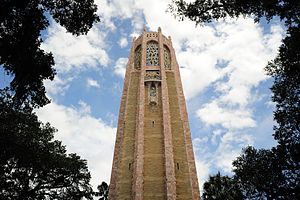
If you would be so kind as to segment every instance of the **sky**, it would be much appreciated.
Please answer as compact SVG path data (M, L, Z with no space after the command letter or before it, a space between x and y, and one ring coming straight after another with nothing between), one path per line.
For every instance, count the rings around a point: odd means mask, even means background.
M119 108L122 91L125 68L131 45L132 38L141 34L144 27L149 31L157 31L159 26L165 36L171 36L179 65L185 94L193 143L199 182L201 186L210 174L215 174L218 170L223 174L232 174L232 167L231 163L241 152L242 148L251 145L257 148L268 148L276 144L272 136L274 123L272 113L274 109L269 88L272 84L272 79L265 74L264 69L268 62L274 58L285 32L280 23L275 20L268 24L263 21L257 24L250 18L228 19L195 27L195 23L187 20L180 22L166 11L169 0L95 0L101 21L93 26L87 35L76 37L67 32L64 28L52 20L50 26L42 35L43 40L42 49L53 53L57 74L53 82L45 81L47 95L53 102L36 111L41 121L48 122L59 130L54 136L66 145L68 153L75 152L87 161L92 177L91 184L96 187L103 181L109 183L111 170Z

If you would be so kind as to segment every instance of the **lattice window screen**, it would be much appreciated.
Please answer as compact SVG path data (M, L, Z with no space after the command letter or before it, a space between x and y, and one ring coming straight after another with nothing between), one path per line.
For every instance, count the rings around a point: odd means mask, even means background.
M152 41L152 42L147 43L146 56L146 65L149 66L158 66L159 64L159 54L158 45L157 43Z

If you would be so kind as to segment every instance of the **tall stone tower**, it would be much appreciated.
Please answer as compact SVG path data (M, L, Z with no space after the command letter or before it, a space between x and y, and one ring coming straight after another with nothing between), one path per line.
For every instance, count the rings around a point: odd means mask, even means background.
M200 199L198 183L197 178L185 100L181 82L179 68L172 45L171 38L163 36L159 27L158 32L148 32L144 30L143 34L137 38L134 38L127 66L122 97L121 101L118 125L110 185L109 200L123 200L127 199L142 200L177 199Z

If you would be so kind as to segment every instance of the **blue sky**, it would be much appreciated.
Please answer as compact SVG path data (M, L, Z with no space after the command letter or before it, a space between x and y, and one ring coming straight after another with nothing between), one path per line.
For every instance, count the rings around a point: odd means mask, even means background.
M200 185L207 179L208 175L220 171L226 174L231 174L231 162L240 153L242 148L248 145L253 145L258 148L268 148L275 144L272 135L272 128L274 124L272 117L274 105L271 101L271 94L269 89L272 84L272 80L266 76L263 69L269 60L275 57L281 40L285 32L278 22L254 24L253 20L249 18L230 19L199 27L195 27L194 23L187 20L182 22L177 21L171 14L165 12L169 0L121 0L96 0L101 21L93 27L87 35L76 37L66 32L64 28L52 21L50 26L42 35L44 42L41 47L47 51L52 51L56 64L57 74L53 82L45 81L47 95L52 99L52 103L36 111L39 117L44 122L49 122L59 130L55 137L63 141L69 152L75 152L87 160L92 174L92 183L95 187L103 181L109 182L120 99L122 91L125 68L130 48L132 37L140 34L144 26L150 31L156 31L158 27L162 27L162 33L167 36L171 36L180 68L186 99Z

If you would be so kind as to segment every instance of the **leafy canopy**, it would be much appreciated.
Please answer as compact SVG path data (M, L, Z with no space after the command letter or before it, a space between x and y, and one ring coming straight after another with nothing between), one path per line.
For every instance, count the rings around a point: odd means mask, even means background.
M255 21L259 21L261 17L265 17L268 21L276 16L285 21L286 25L290 26L292 25L299 24L300 20L300 2L296 0L230 0L197 0L188 3L183 0L173 0L168 9L175 17L180 17L181 21L187 18L198 23L212 22L214 20L222 19L226 17L253 16L255 17Z
M52 54L41 49L40 46L42 42L41 35L41 31L46 29L49 25L49 21L45 14L48 13L52 16L54 20L62 25L70 32L75 35L86 34L92 26L94 22L98 22L99 18L95 13L97 8L93 0L24 0L1 0L0 7L0 66L2 66L8 75L12 76L12 80L8 88L12 95L15 103L19 105L26 104L36 107L46 105L49 101L45 94L45 88L42 80L48 79L53 80L55 75L54 62Z
M227 176L221 176L220 172L213 176L210 176L208 181L204 183L203 188L203 190L202 199L207 200L225 200L223 199L230 200L240 200L244 198L244 197L241 191L237 186L234 179L231 178Z
M233 161L234 173L233 179L235 180L237 185L240 189L245 195L249 199L279 199L289 194L285 194L281 187L282 182L284 178L281 172L281 168L280 166L281 162L280 158L274 150L256 149L250 146L249 146L243 150L242 154Z
M102 182L99 186L98 184L97 190L98 188L98 192L95 192L95 196L100 198L97 200L108 200L109 187L107 183L106 182Z
M86 161L81 159L78 155L74 154L67 155L65 146L62 145L61 142L53 139L53 135L56 130L48 123L44 124L37 120L37 116L29 110L25 110L15 109L11 100L2 97L0 99L0 192L0 199L4 199L13 200L18 199L22 200L29 199L81 199L84 197L87 199L92 199L93 192L89 182L91 177L87 167Z
M91 177L87 167L87 162L75 154L67 154L65 146L59 141L53 139L53 134L57 131L48 123L42 124L34 112L33 108L46 105L49 101L45 94L45 88L42 81L48 79L53 80L55 73L53 56L39 48L42 42L41 31L46 29L49 25L49 15L74 35L86 34L93 24L99 20L95 13L97 8L93 0L18 0L1 0L0 7L0 65L12 79L10 86L0 90L0 199L16 200L39 199L93 199L94 193L89 183Z

